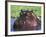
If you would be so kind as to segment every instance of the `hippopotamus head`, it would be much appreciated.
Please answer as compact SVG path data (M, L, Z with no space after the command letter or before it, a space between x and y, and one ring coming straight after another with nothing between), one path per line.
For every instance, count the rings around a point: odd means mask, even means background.
M21 18L20 16L16 23L17 29L18 30L34 30L38 28L35 28L39 25L39 21L37 17L36 17L34 13L33 15L33 11L29 10L21 10L21 16L20 14Z

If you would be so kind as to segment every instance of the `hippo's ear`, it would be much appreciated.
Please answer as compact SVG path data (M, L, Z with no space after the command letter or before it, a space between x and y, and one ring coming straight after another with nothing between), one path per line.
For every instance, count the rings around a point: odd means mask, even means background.
M30 11L33 13L33 10Z
M21 11L22 12L23 12L22 8Z
M20 12L21 16L23 14L23 10L21 8L21 14Z
M22 8L21 11L22 13Z

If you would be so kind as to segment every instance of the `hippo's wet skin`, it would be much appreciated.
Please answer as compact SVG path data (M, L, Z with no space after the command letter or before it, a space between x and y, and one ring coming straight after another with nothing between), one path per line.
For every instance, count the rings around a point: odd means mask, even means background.
M20 31L33 30L37 30L41 29L41 23L39 19L31 12L33 11L25 11L25 14L24 11L22 15L21 13L20 16L16 21L16 23L14 23L14 28L16 31Z

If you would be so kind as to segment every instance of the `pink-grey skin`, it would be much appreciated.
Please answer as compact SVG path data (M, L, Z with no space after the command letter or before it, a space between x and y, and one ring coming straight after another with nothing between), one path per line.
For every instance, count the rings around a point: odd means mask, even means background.
M31 12L28 12L23 15L20 15L22 16L18 18L20 19L16 21L16 25L14 25L14 27L16 30L17 31L21 31L32 30L39 30L41 27L41 23L39 19Z

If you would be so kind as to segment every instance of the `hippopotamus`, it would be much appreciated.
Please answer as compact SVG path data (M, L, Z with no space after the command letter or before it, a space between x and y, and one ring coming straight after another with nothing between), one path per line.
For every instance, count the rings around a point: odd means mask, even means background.
M16 31L21 31L34 30L40 30L41 28L41 22L33 12L33 10L21 10L20 17L18 17L17 21L16 19L16 24L14 21L14 29L16 29Z

